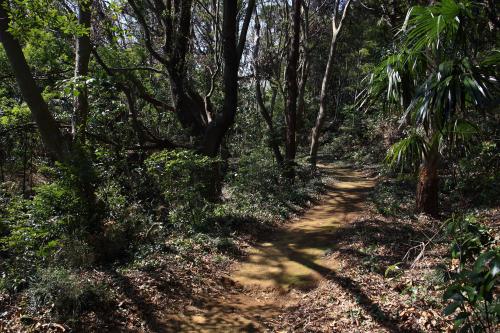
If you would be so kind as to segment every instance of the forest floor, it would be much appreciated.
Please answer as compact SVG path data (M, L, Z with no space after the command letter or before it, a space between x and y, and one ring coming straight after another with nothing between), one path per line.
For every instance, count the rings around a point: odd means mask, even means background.
M27 331L33 332L246 332L444 332L451 328L450 321L442 316L442 275L438 275L439 268L447 264L446 257L447 245L434 237L439 232L440 222L421 217L411 217L403 211L399 216L384 216L372 201L377 186L390 193L395 192L372 169L356 170L340 163L325 163L319 166L324 179L329 179L321 200L290 221L276 227L257 231L239 243L239 253L235 253L230 260L222 259L217 254L192 252L189 257L174 251L147 258L146 264L125 269L97 269L81 273L83 279L102 281L111 294L112 304L79 317L77 323L63 322L55 323L50 320L50 307L45 312L26 317L18 304L26 304L27 300L0 295L0 308L5 305L5 310L0 311L0 331L11 332Z
M300 293L292 292L296 290L306 292L314 289L326 278L334 273L341 265L336 258L327 255L332 251L334 234L339 228L361 216L365 210L363 206L367 191L374 186L374 180L364 177L361 173L345 168L336 168L331 165L320 165L321 170L338 181L331 186L321 203L307 210L304 214L282 229L266 235L247 250L247 256L241 263L237 263L228 278L234 281L239 290L219 297L213 305L199 309L191 307L192 313L183 315L179 330L189 332L220 332L263 331L267 329L262 323L272 321L285 309L293 306L300 302Z
M376 183L376 178L369 173L333 164L324 164L319 166L323 173L334 180L321 201L281 228L260 237L245 250L246 255L242 261L236 261L225 278L225 291L184 308L182 314L171 315L166 319L172 331L187 332L354 332L378 331L383 332L418 332L441 331L448 329L450 325L440 315L439 292L419 289L418 277L427 278L431 267L435 267L442 251L437 251L435 258L429 255L420 271L420 275L414 273L420 267L412 267L412 271L404 275L395 264L396 277L386 278L386 267L401 260L411 243L410 239L419 232L405 223L396 224L375 217L368 203L368 195ZM418 298L419 291L426 293L426 301ZM423 221L421 227L430 222Z

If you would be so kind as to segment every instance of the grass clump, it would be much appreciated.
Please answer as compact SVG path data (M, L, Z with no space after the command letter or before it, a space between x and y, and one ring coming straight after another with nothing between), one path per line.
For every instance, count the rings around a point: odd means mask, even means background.
M58 267L51 267L53 268L39 270L37 279L27 291L28 301L28 309L33 313L37 313L41 308L50 306L49 312L52 317L59 320L76 320L81 315L88 311L94 311L100 309L105 309L110 302L110 298L105 286L83 276L74 271Z

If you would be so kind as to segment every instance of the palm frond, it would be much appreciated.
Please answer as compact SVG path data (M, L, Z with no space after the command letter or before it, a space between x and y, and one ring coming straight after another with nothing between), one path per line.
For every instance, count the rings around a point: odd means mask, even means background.
M417 169L428 150L428 145L423 137L415 132L406 137L393 145L391 147L388 151L385 159L385 163L392 167L400 166L401 168L406 167Z
M469 58L466 57L457 61L453 59L441 62L436 72L431 72L427 78L417 89L414 98L405 113L412 113L416 125L422 125L427 131L431 128L435 130L442 130L450 119L454 119L459 111L464 112L470 107L477 107L488 103L493 97L493 91L497 89L495 76L488 75L480 66L472 64Z
M466 120L462 119L458 119L454 122L449 124L446 129L446 134L449 140L453 146L463 145L465 149L474 139L480 135L480 131L479 127L475 124Z
M423 52L427 49L437 49L441 48L443 42L454 36L459 29L461 22L461 17L470 16L470 4L465 1L458 2L454 0L442 0L434 5L425 7L419 6L414 7L409 11L406 22L403 27L406 35L404 46L412 53L419 53Z

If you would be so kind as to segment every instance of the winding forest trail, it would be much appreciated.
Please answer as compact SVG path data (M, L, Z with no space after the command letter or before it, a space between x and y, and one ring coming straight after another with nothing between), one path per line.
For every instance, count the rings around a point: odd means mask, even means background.
M329 185L327 193L319 204L309 209L295 221L288 224L285 228L264 237L260 242L249 249L247 258L236 267L229 278L227 283L235 283L238 290L214 300L198 308L194 307L182 316L182 323L178 330L184 332L262 332L267 330L261 323L274 320L289 307L293 307L301 301L301 294L317 287L326 276L333 274L338 267L338 262L328 257L337 229L353 221L366 211L365 202L366 196L375 183L373 179L368 178L360 172L333 164L324 164L319 166L324 173L332 177L335 181Z

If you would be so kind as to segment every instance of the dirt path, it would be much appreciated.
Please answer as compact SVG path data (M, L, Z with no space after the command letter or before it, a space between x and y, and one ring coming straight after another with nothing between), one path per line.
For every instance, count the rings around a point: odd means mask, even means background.
M263 323L277 320L278 315L301 301L301 294L317 287L328 274L338 269L338 263L327 257L333 245L332 240L337 229L363 214L366 193L374 186L374 181L365 177L362 173L348 168L341 168L330 164L320 166L324 172L329 174L335 179L321 203L307 211L283 231L263 237L264 240L248 250L248 257L234 270L227 283L235 283L238 291L216 300L211 305L202 304L200 308L192 307L181 318L184 323L175 330L186 332L256 332L267 331Z

